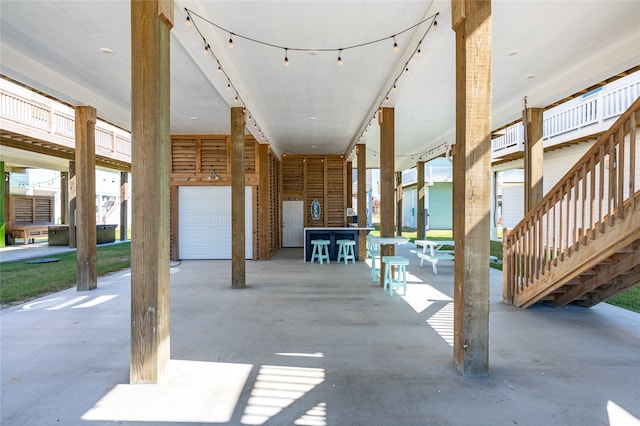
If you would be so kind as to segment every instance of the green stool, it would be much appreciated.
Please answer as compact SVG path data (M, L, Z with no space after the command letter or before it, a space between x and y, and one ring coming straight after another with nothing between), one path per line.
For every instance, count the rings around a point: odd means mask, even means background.
M312 264L316 259L322 265L324 260L328 263L330 263L329 253L328 248L330 244L330 240L312 240L311 244L313 247L311 259Z
M381 260L384 265L384 285L383 290L386 291L389 286L389 295L393 297L393 288L398 288L401 284L403 287L405 297L407 293L406 278L406 265L410 264L407 258L400 256L382 256ZM395 265L397 275L395 279L393 276L393 268Z
M348 262L350 259L355 265L355 256L354 252L355 240L341 239L336 241L339 247L337 260L339 263L342 258L344 260L345 266Z

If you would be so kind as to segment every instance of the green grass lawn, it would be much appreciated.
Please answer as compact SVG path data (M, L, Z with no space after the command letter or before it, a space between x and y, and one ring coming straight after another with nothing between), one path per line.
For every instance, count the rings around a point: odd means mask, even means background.
M69 252L44 257L60 259L56 262L29 264L25 260L0 263L0 301L2 305L25 301L40 296L53 292L72 287L76 285L76 252ZM97 247L97 272L99 276L130 267L130 241L117 244Z

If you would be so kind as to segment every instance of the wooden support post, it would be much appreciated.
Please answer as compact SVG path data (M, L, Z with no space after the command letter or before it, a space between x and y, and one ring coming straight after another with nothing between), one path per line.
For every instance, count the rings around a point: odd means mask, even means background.
M2 231L0 234L0 248L5 248L5 236L4 223L6 220L5 193L6 189L5 180L5 162L0 160L0 175L1 179L0 184L0 227L2 227Z
M425 195L426 189L425 185L424 172L424 162L420 161L416 165L417 171L417 207L416 205L417 213L416 215L417 219L417 240L423 240L426 238Z
M403 212L403 199L402 176L402 171L395 172L396 190L396 236L402 236Z
M367 201L366 178L366 144L356 144L357 164L357 201L358 227L363 228L367 226ZM363 261L366 259L366 231L362 230L359 232L358 253L359 259Z
M346 208L353 208L353 165L351 161L346 162L346 177L345 181L346 185Z
M246 271L245 240L245 142L244 138L245 120L244 107L231 107L231 163L232 205L232 288L237 289L245 288L246 284L245 269Z
M120 174L120 236L119 238L122 242L128 240L128 176L128 172L122 171Z
M453 169L454 179L454 229L455 251L454 280L454 360L459 371L465 376L488 375L489 276L490 204L491 172L491 126L492 66L491 51L492 45L491 0L452 0L452 26L456 33L456 139Z
M143 1L131 0L132 149L132 201L131 284L131 345L130 380L131 384L156 383L164 381L170 356L169 265L169 201L170 91L170 31L173 19L173 1Z
M67 223L69 224L69 248L76 248L76 221L77 189L76 165L75 161L69 161L69 214Z
M394 108L390 107L382 107L378 113L378 119L380 127L380 237L394 237L394 178L395 174L394 151ZM381 256L391 256L395 254L395 245L381 245ZM381 261L380 285L383 286L383 274L384 266Z
M78 106L75 110L75 159L77 168L76 183L76 204L77 290L91 290L97 287L96 215L95 166L95 136L96 112L95 108L87 106Z
M525 168L524 173L525 188L524 213L525 215L542 200L543 196L543 109L539 108L526 108L523 112L523 119L526 142L524 156L524 164Z
M68 217L69 213L69 173L62 171L60 174L60 199L61 217L60 224L67 224Z

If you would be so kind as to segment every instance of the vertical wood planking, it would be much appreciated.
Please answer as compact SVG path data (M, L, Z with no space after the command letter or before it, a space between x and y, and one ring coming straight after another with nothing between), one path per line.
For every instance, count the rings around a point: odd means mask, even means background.
M270 246L269 242L270 230L270 222L271 210L270 193L269 146L265 144L258 146L258 161L259 183L257 194L259 202L257 203L258 231L258 259L268 259L270 256Z
M79 290L91 290L97 288L96 211L95 172L95 134L96 112L95 108L87 106L77 106L75 110L75 134L76 142L75 159L77 170L76 179L77 183L76 206L77 288Z

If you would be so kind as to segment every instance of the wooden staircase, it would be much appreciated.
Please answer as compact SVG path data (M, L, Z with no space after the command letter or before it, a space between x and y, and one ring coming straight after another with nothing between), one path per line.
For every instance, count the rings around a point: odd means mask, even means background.
M545 302L557 307L572 303L590 307L640 282L640 152L637 135L640 121L640 99L637 99L630 107L592 147L521 221L514 229L505 231L503 261L503 302L525 308L539 302Z

